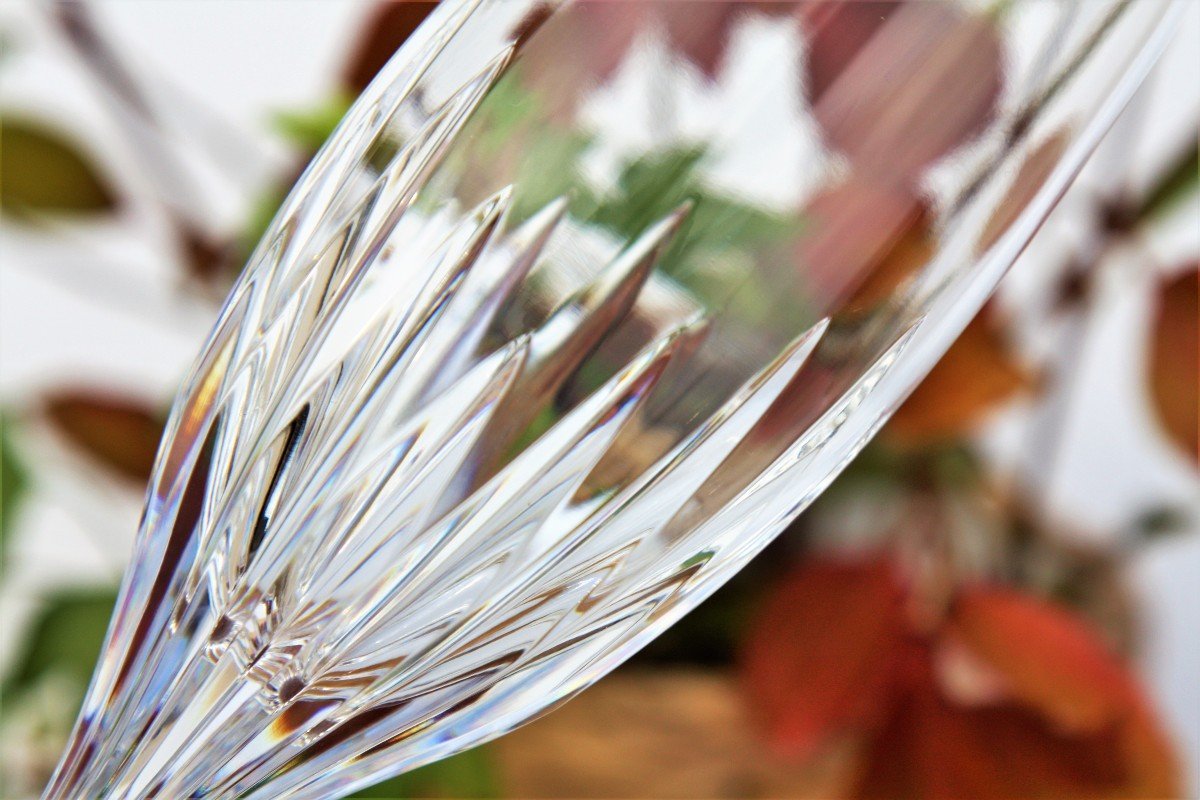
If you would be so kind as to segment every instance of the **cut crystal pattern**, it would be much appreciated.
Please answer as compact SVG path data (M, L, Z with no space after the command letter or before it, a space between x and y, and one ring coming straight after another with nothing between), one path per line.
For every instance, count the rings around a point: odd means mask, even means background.
M645 223L637 236L599 242L563 195L518 218L511 184L467 208L444 189L472 122L533 32L500 36L534 4L444 3L357 103L296 186L233 291L173 411L149 493L141 532L92 688L48 797L329 798L492 738L574 696L699 603L766 545L847 463L980 306L1149 65L1137 60L1015 225L985 254L970 249L987 216L989 178L948 229L930 266L880 314L863 318L797 317L797 330L769 331L775 356L746 366L741 379L704 413L665 412L655 404L668 385L682 387L723 314L660 272L664 257L686 234L694 209L686 203ZM656 310L620 368L579 385L580 371L648 304ZM532 285L574 284L525 330L510 330ZM671 443L634 460L625 453L665 417L675 421ZM574 380L574 395L548 423L538 421Z

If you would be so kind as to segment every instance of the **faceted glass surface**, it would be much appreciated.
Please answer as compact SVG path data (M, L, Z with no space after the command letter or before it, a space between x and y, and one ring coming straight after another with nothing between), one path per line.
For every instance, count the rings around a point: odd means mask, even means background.
M1170 30L1167 2L835 3L469 2L443 2L358 101L300 181L258 248L175 405L109 638L72 740L46 797L332 797L474 745L513 728L585 689L711 593L780 531L846 464L979 309L1139 83Z

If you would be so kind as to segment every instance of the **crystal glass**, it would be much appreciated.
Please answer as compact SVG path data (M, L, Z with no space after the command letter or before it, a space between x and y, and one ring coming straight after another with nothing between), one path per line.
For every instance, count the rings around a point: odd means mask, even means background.
M709 595L796 516L858 451L984 303L1144 76L1171 30L1172 5L1158 0L970 3L556 2L457 0L440 4L353 106L289 196L237 284L174 407L105 649L48 798L331 798L493 738L573 697Z

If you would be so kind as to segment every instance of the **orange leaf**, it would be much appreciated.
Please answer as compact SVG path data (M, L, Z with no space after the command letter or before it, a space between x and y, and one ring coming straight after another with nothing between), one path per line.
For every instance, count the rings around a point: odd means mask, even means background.
M128 479L144 483L150 476L164 424L153 408L134 400L90 392L68 391L50 395L45 401L45 413L54 427L90 457Z
M1193 263L1163 284L1159 291L1150 343L1149 366L1151 399L1157 417L1170 439L1196 462L1200 464L1200 433L1197 428L1200 416L1200 312L1197 305L1200 292L1200 263Z
M887 441L901 446L916 447L938 443L964 435L988 413L1034 383L1032 375L1015 360L998 331L988 321L985 308L968 326L930 373L892 417L885 430Z
M872 723L884 711L892 658L903 631L902 590L887 563L818 563L807 564L788 578L768 600L749 632L742 659L742 677L753 712L782 753L799 758L809 757L825 740L849 727Z
M1067 130L1060 130L1045 139L1027 155L1011 184L990 218L980 238L978 252L984 252L991 248L1019 217L1036 195L1059 162L1069 140Z
M1182 777L1179 764L1170 740L1152 711L1146 704L1140 703L1121 731L1121 744L1127 768L1127 782L1122 795L1133 798L1165 798L1182 796Z

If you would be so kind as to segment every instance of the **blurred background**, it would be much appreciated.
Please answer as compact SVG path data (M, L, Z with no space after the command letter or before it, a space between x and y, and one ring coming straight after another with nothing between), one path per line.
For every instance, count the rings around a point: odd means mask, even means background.
M1194 797L1200 787L1200 479L1197 461L1200 56L1200 3L1189 3L1174 45L991 302L877 438L820 499L743 573L626 665L559 711L494 743L381 785L359 797ZM170 400L246 256L300 170L362 87L429 12L429 4L331 0L122 0L105 3L5 3L0 4L0 386L3 470L0 581L0 797L35 797L50 773L86 688L138 520L144 488ZM806 86L818 92L894 3L812 3L795 18L807 45ZM931 234L918 219L866 251L832 239L819 245L880 281L903 272ZM873 194L808 187L808 212L862 215L855 231L869 230L891 207ZM720 81L725 30L711 39L675 43L711 80ZM958 4L954 13L976 24L1047 1ZM694 4L661 6L667 24ZM824 20L815 38L803 26L819 15Z

